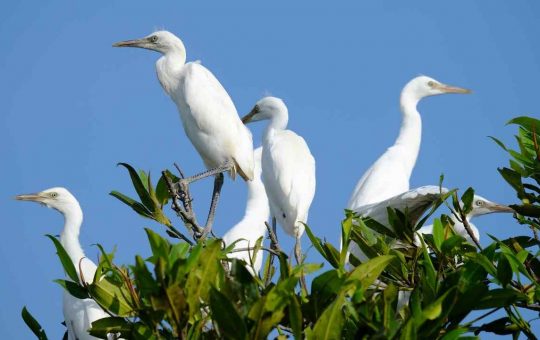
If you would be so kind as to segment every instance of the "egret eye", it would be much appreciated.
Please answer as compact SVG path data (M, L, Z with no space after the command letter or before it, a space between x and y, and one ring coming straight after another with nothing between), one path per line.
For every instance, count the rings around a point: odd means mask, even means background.
M429 81L427 84L428 86L433 87L435 84L435 82L433 81Z
M158 38L155 34L154 36L152 36L149 38L150 42L154 43L157 42Z
M55 198L59 195L55 192L51 192L50 194L49 192L49 196L52 198Z
M484 202L480 200L478 201L476 201L476 205L479 206L483 206L484 204Z
M256 113L260 112L260 108L259 105L255 105L254 110Z

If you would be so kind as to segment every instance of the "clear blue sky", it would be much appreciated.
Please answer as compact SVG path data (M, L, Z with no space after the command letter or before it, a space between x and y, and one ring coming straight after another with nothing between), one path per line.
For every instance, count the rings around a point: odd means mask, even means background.
M436 184L441 173L445 174L447 187L475 187L480 195L508 204L516 199L495 169L507 163L505 154L485 136L493 135L511 143L514 128L503 126L512 116L538 113L540 3L533 1L445 2L374 1L329 6L310 2L260 4L244 3L188 4L170 0L143 6L132 2L33 2L11 1L0 4L0 153L3 157L1 203L3 234L0 255L4 262L0 276L0 333L4 339L31 338L18 313L25 304L43 324L53 340L62 335L61 288L51 281L64 275L46 233L59 234L63 221L57 212L11 200L15 194L38 191L53 186L65 186L77 196L86 214L81 239L88 256L95 259L97 241L109 249L116 246L118 263L131 263L135 253L148 254L143 227L156 225L137 216L107 193L114 189L133 195L127 173L114 165L121 160L153 172L157 180L159 171L178 161L190 175L203 169L203 164L182 131L176 108L160 87L153 68L158 54L140 50L111 48L115 41L143 36L162 27L176 33L186 44L188 60L200 60L217 76L232 97L240 114L246 113L259 98L268 93L284 98L290 113L290 128L305 137L317 161L317 193L310 212L311 227L320 235L337 244L343 209L358 178L394 140L400 123L398 100L400 88L411 78L422 73L448 83L474 89L473 95L431 97L420 104L424 125L422 149L411 182L412 186ZM218 213L216 231L221 234L242 216L245 202L245 184L226 180ZM526 231L508 216L489 216L475 221L480 230L502 237ZM200 216L206 212L212 181L194 185L195 202ZM254 139L260 144L262 124L254 126ZM290 249L290 244L283 235L284 245Z

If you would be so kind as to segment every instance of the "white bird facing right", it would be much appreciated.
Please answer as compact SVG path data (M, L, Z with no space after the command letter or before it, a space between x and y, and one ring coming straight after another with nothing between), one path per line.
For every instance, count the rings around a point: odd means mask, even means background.
M419 152L421 140L421 117L416 107L419 101L424 97L450 93L470 93L470 90L443 84L432 78L425 76L419 76L408 82L402 90L400 98L400 105L402 113L402 122L398 137L395 142L363 175L357 184L349 200L348 209L355 210L361 208L362 206L382 201L406 191L410 189L409 180Z
M262 166L261 168L262 146L254 150L254 179L247 183L248 189L248 196L244 218L234 226L223 236L223 240L226 246L227 246L240 239L235 245L235 249L244 248L253 248L259 238L265 236L267 229L265 223L268 219L270 213L268 200L263 182L261 179ZM241 259L251 266L247 267L253 275L257 275L261 268L263 259L262 252L257 253L253 262L253 251L232 252L227 257Z
M64 228L60 235L60 241L73 263L80 279L83 276L86 283L92 283L97 266L90 260L86 257L79 241L79 233L83 218L83 214L80 206L77 200L67 189L59 187L55 187L33 194L18 195L15 198L22 201L32 201L45 205L58 211L64 216L65 222ZM64 289L63 298L63 312L68 333L68 340L92 340L97 338L89 335L88 330L91 326L92 322L109 316L93 299L79 299L73 296Z
M480 241L479 231L477 227L469 221L478 216L494 213L514 213L513 209L507 206L492 202L478 195L474 195L471 211L466 215L466 219L476 240ZM456 233L464 237L470 244L476 244L471 238L464 225L453 213L450 218L451 218L454 223L453 228ZM416 233L423 234L432 234L433 229L433 225L427 225L419 229ZM419 238L415 238L415 244L419 245L421 244Z
M309 208L314 197L316 185L315 172L315 160L312 155L307 144L303 138L292 131L286 129L288 121L288 110L283 101L275 97L265 97L258 101L249 114L242 118L243 123L262 120L270 120L263 136L262 167L262 176L270 206L270 212L273 219L273 227L278 222L286 233L296 238L295 254L297 261L301 262L301 249L300 238L304 231L303 223L307 223Z
M198 62L192 62L186 63L186 50L181 40L173 34L167 31L158 31L140 39L124 41L113 44L114 47L136 47L156 51L162 54L156 63L157 76L163 88L177 106L185 132L209 171L186 179L187 183L212 175L216 175L212 202L206 226L207 231L212 225L217 202L223 181L222 171L228 171L234 180L236 172L246 181L253 179L253 146L251 133L241 122L233 102L224 88L211 72Z

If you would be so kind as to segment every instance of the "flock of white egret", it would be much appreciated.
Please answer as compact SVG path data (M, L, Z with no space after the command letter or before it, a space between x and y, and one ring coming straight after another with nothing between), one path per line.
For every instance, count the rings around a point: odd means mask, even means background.
M259 100L249 114L241 119L232 100L224 88L211 72L198 62L186 62L186 50L180 38L167 31L157 31L143 38L115 43L114 47L136 47L155 51L161 54L156 64L157 75L161 85L177 106L185 133L201 157L207 169L204 173L184 179L187 183L209 176L215 176L214 188L206 228L211 229L223 180L223 172L228 171L232 179L238 175L248 183L248 199L244 218L223 236L224 244L231 244L236 241L235 247L242 250L229 255L245 260L253 274L259 273L262 262L262 255L254 257L250 249L258 239L267 235L266 223L271 218L273 229L278 223L286 233L296 238L295 254L297 261L301 261L300 241L315 192L315 161L305 140L293 131L287 130L288 110L281 98L266 97ZM397 140L361 177L349 200L348 208L386 224L386 206L401 209L408 208L411 213L422 214L441 193L439 186L428 186L410 190L409 180L419 152L421 141L421 117L416 108L419 101L424 97L449 93L470 93L467 89L446 85L424 75L411 80L402 90L400 100L402 123ZM83 216L82 211L75 197L64 188L52 188L35 194L19 195L15 199L37 202L59 211L66 218L60 240L82 277L87 281L93 278L97 266L85 256L78 238ZM95 339L86 332L92 321L108 316L92 299L80 300L65 292L63 307L69 339ZM476 195L473 208L466 218L493 212L511 212L511 208L493 203ZM254 151L252 135L245 123L269 119L259 148ZM453 217L456 232L470 238L458 217ZM359 248L353 244L350 250L358 259L365 259ZM432 229L428 226L421 229L420 233L429 233Z

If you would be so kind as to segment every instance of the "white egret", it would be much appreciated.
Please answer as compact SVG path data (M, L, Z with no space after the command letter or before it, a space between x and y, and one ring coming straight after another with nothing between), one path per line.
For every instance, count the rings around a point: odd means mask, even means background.
M469 221L475 217L493 213L514 213L513 209L507 206L492 202L478 195L474 195L471 210L470 212L466 214L466 219L476 240L479 241L479 231L477 227ZM464 237L470 244L476 244L471 238L465 227L463 222L456 215L452 214L451 218L454 223L453 228L456 233ZM417 231L420 234L432 234L433 225L428 225L421 228ZM420 240L416 238L415 243L420 245Z
M467 89L446 85L426 76L419 76L407 83L401 92L400 103L402 114L402 122L398 137L393 145L366 171L357 184L349 200L348 208L354 210L368 204L376 203L409 190L409 180L418 155L421 139L421 117L416 107L419 101L424 97L450 93L471 93Z
M276 220L286 233L296 238L295 253L298 264L301 260L301 249L300 238L304 231L303 223L307 223L309 208L314 197L316 184L315 173L315 161L304 139L292 131L286 129L288 121L288 109L281 99L273 97L265 97L258 101L249 114L242 118L243 123L264 120L270 120L263 136L262 167L262 178L268 198L274 229Z
M268 199L266 194L264 185L261 179L261 174L262 170L261 166L262 146L254 150L254 179L247 184L248 188L248 196L244 218L234 226L223 236L223 240L226 246L231 244L236 241L235 245L235 249L246 248L253 248L259 238L265 236L267 229L265 223L268 219L270 213ZM249 265L248 269L255 275L259 272L262 265L262 254L260 251L253 260L253 251L248 250L230 253L229 257L243 260Z
M65 221L64 228L60 235L60 241L73 263L78 274L79 278L84 278L85 283L91 283L97 268L95 264L89 259L85 255L79 241L79 235L80 229L83 219L83 213L78 201L66 188L56 187L38 193L21 195L16 196L16 200L36 202L59 211L64 217ZM109 316L93 299L79 299L64 290L63 297L63 312L68 333L68 339L73 340L99 339L89 335L88 330L91 326L92 322Z
M209 231L213 222L215 209L223 181L222 171L228 171L233 180L237 172L245 181L253 179L253 146L251 133L241 122L233 102L223 87L211 72L198 62L186 62L186 50L181 40L173 34L167 31L158 31L140 39L124 41L112 44L116 47L136 47L155 51L162 54L156 64L157 76L163 88L175 103L180 113L180 117L186 134L200 155L206 166L209 170L201 174L184 179L186 184L211 175L216 175L211 206L206 225L205 232Z

